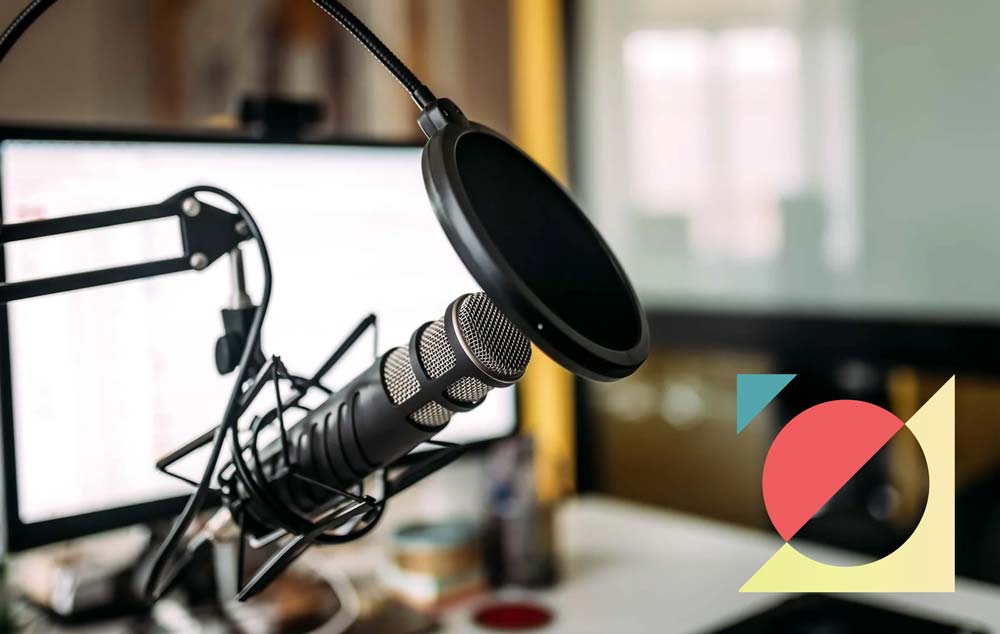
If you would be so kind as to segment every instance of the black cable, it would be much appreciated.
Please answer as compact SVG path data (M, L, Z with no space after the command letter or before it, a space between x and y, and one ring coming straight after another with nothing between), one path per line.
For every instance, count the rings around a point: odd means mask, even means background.
M308 520L296 514L272 495L272 483L268 481L262 468L263 463L259 454L258 439L261 430L275 421L277 417L276 411L272 410L260 418L255 420L251 428L251 441L248 447L256 469L250 469L243 456L245 449L240 442L239 433L235 426L229 429L231 437L231 460L226 466L232 465L234 470L233 479L239 482L249 493L251 497L267 507L279 527L290 533L304 533L309 531L313 525Z
M316 5L356 38L399 82L409 93L414 102L423 110L435 101L436 97L390 49L359 19L337 0L312 0ZM56 0L32 0L11 23L0 36L0 64L13 46L30 26L48 9L55 4Z
M183 560L167 571L166 566L172 559L194 518L202 509L210 492L211 481L224 445L227 431L236 425L238 418L236 414L244 384L247 379L250 359L260 340L262 324L270 301L272 278L270 262L266 246L258 226L249 211L236 197L221 189L210 186L196 186L181 194L193 195L198 192L213 193L229 201L247 224L251 235L255 239L261 256L263 271L263 286L261 300L255 312L241 357L238 371L224 415L214 435L210 455L198 487L190 496L182 512L175 520L166 538L158 549L145 584L144 593L147 601L154 602L173 584L183 566Z
M0 61L1 63L9 51L28 28L49 8L57 1L55 0L32 0L8 26L0 36Z

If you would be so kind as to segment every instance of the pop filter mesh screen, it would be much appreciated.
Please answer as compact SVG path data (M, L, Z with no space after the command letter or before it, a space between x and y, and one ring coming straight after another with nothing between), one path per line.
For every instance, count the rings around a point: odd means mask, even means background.
M628 350L637 344L641 335L641 321L631 294L600 237L578 208L546 173L503 140L482 132L470 132L459 138L456 150L457 166L463 187L472 204L472 210L503 258L523 282L552 312L580 334L598 345L614 350Z

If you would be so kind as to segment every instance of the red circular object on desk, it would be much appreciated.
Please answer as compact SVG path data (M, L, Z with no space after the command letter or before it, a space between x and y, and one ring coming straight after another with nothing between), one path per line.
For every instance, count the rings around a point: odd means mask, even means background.
M502 630L526 630L545 626L552 621L553 615L551 611L541 606L525 602L506 602L487 606L479 610L474 617L475 623L486 628Z

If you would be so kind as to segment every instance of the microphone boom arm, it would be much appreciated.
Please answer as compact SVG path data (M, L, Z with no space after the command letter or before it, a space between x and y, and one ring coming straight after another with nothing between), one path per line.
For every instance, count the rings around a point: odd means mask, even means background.
M149 205L0 225L0 246L20 241L173 217L178 218L183 252L181 256L134 264L15 282L0 282L0 304L17 300L129 281L189 270L203 270L223 255L251 237L245 222L236 214L222 210L199 200L194 195L203 188L193 187L182 191L159 203Z

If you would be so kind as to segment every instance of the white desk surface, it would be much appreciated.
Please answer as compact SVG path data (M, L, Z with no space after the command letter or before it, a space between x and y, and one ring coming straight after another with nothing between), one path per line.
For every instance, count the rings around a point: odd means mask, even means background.
M737 590L782 544L776 535L597 496L586 496L566 501L558 513L559 547L562 554L563 577L553 589L525 594L554 610L555 620L544 632L588 633L675 632L687 634L710 631L784 599L785 595L741 594ZM1000 588L959 578L954 594L857 595L853 598L943 620L980 625L1000 633ZM480 632L470 621L471 606L450 612L445 618L446 631ZM824 561L850 561L843 555L830 550Z

